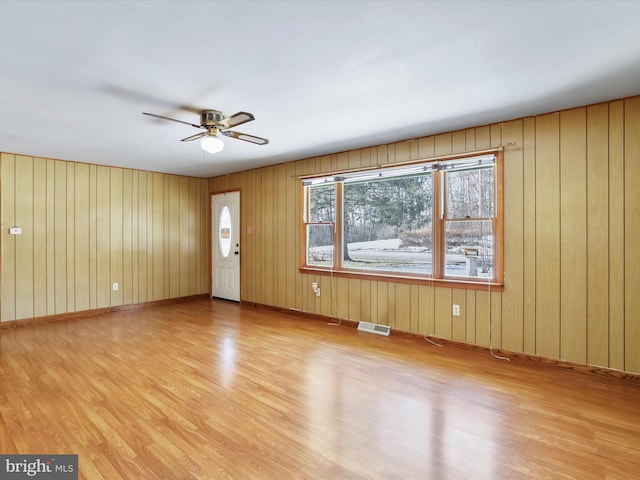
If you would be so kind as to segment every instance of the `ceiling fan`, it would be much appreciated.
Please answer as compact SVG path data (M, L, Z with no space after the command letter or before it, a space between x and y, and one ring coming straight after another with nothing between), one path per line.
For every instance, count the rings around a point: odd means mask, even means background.
M269 143L268 139L263 138L227 129L255 120L255 118L251 113L245 112L238 112L226 118L222 112L215 110L202 110L200 124L196 124L164 116L151 113L143 112L143 114L161 119L168 120L192 126L200 129L204 129L205 131L182 139L181 141L193 141L201 138L201 147L206 151L210 153L215 153L221 151L224 147L224 143L216 136L220 133L225 136L245 141L259 145L265 145Z

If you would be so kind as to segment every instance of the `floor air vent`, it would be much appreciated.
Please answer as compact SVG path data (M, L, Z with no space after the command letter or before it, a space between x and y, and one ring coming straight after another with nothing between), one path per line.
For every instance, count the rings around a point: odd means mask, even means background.
M359 322L358 326L358 330L366 332L385 336L389 336L391 331L390 327L385 325L375 324L367 322Z

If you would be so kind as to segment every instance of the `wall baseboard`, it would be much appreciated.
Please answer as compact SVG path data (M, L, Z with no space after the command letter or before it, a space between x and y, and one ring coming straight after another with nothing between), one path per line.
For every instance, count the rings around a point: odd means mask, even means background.
M510 359L534 363L541 366L558 368L613 379L640 386L640 374L598 366L579 363L537 355L494 348L493 353ZM339 320L334 317L296 310L244 301L243 305L279 312L304 318L324 321L334 323ZM429 337L441 344L455 346L463 349L481 351L491 355L490 347L452 340L439 338L434 336ZM392 336L424 341L424 336L420 334L402 331L394 329ZM359 322L342 319L341 324L350 327L357 328Z
M134 310L156 306L160 306L205 299L210 297L207 293L195 295L133 304L123 305L86 310L45 316L0 322L0 329L11 327L18 327L37 324L61 321L94 316L117 312Z

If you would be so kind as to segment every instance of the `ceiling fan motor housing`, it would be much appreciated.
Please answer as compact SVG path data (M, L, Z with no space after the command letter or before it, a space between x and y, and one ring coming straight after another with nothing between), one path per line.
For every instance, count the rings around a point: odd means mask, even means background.
M201 126L213 126L224 119L224 115L222 112L214 110L204 110L201 115Z

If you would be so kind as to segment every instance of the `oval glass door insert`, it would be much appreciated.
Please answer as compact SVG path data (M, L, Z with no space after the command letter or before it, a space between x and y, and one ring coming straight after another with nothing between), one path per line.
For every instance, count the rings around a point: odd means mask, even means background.
M231 242L231 219L229 210L227 206L223 206L221 210L219 224L219 244L220 252L223 258L227 258L230 252Z

